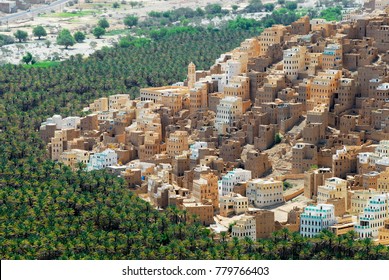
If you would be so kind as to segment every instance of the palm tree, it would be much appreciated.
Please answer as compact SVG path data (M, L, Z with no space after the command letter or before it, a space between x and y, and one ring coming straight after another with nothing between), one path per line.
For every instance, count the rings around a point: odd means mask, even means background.
M254 248L254 241L250 238L246 236L243 240L244 240L244 246L246 253L251 254L253 252Z
M336 236L335 235L333 232L327 230L323 230L318 236L321 241L321 244L322 248L327 248L330 250L334 249L333 248L333 244Z
M362 249L361 253L363 253L364 257L364 259L370 259L371 255L372 247L373 243L371 239L370 238L366 238L362 240Z

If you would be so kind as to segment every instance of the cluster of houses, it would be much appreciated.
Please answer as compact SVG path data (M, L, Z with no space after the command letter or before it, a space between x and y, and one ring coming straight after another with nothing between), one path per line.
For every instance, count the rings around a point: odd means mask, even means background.
M196 70L196 65L190 62L186 81L170 86L140 89L140 97L132 101L127 93L98 98L86 108L88 115L81 117L63 117L56 115L43 122L40 131L42 139L46 142L52 160L60 161L74 169L85 168L90 171L105 169L126 179L128 186L160 210L173 205L186 211L214 230L220 230L222 221L233 221L230 226L231 236L241 238L267 238L277 229L286 227L305 236L314 236L326 228L339 235L355 229L360 238L370 237L383 244L389 244L389 98L389 19L388 10L375 10L370 14L349 13L347 19L339 23L303 17L289 26L275 25L264 30L259 36L245 40L239 47L220 56L209 70ZM304 180L301 191L307 202L305 207L290 209L285 221L278 221L273 209L290 202L284 192L284 181L288 174ZM279 158L289 164L288 170L281 170L268 151L277 146L280 139L286 151L279 153ZM280 176L273 171L282 171Z

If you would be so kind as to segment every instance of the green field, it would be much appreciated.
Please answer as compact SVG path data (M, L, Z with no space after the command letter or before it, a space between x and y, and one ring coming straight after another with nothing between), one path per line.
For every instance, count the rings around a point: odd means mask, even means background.
M46 68L56 66L57 66L61 63L58 61L39 61L41 62L37 62L34 64L23 65L23 67L28 69L31 68Z

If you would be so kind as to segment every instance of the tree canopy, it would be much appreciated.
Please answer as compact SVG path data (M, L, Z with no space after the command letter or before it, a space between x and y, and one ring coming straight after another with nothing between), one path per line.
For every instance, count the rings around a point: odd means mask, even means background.
M136 26L138 23L138 17L133 15L129 15L124 18L123 22L126 26L131 27Z
M110 25L107 19L105 18L101 18L98 22L98 26L104 29L109 28Z
M47 33L43 26L37 26L33 28L33 34L36 38L37 36L40 41L41 37L43 37L47 36Z
M6 35L0 34L0 47L5 45L12 44L15 42L13 37Z
M22 61L26 64L28 64L33 61L33 57L31 53L29 52L27 52L26 55L23 56Z
M14 34L15 38L19 40L19 42L26 41L28 37L28 33L25 31L21 30L17 30Z
M105 29L99 26L95 27L92 31L93 35L98 39L105 34Z
M319 16L327 20L328 21L337 21L341 19L342 11L341 7L337 6L338 7L330 7L321 11Z
M205 12L208 14L221 14L223 10L222 11L222 6L219 4L208 4L205 8Z
M286 1L285 4L285 8L289 9L290 10L296 10L297 8L297 2L295 1Z
M250 0L248 6L246 6L245 11L249 13L261 12L264 8L264 6L261 0Z
M60 45L65 46L66 50L69 46L73 46L76 42L74 38L71 34L69 30L67 29L62 29L59 33L57 37L57 44Z
M74 38L77 43L82 43L85 39L85 34L83 32L79 31L78 31L74 33Z

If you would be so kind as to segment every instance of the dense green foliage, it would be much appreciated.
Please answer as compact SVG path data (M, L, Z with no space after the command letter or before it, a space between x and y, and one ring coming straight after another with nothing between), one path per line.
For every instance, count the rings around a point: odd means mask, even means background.
M341 19L342 11L341 7L337 6L338 7L331 7L321 11L319 16L329 21L337 21Z
M265 4L264 5L265 11L270 12L274 10L275 6L273 3L267 3Z
M259 34L262 30L262 26L261 22L257 21L253 19L248 19L239 17L238 16L236 20L229 21L227 25L228 28L233 30L237 29L250 30L257 30L257 31Z
M140 48L140 47L144 47L152 42L150 41L152 40L145 38L136 38L129 36L128 36L120 39L119 43L119 47L123 48L127 48L132 46Z
M46 68L60 65L60 62L58 61L40 61L33 63L34 64L23 65L24 68Z
M95 27L92 31L93 35L98 39L105 34L105 29L99 26Z
M19 40L19 42L26 41L28 37L28 33L25 31L21 30L17 30L14 34L15 38Z
M178 9L161 12L152 11L147 15L152 18L165 18L172 22L176 21L182 18L192 18L196 16L203 16L204 12L201 8L195 11L190 8L178 8Z
M276 133L275 136L275 144L277 144L281 142L282 140L282 135L280 133Z
M12 44L15 42L13 37L6 35L0 34L0 47L5 45Z
M74 33L74 38L77 43L82 43L85 39L85 34L83 32L79 31L78 31Z
M33 34L36 38L37 36L40 41L41 37L47 36L47 33L44 27L42 26L37 26L33 28Z
M313 9L297 9L297 1L281 1L281 8L275 10L275 4L271 3L263 4L261 0L251 0L245 8L238 11L237 12L238 6L234 5L232 7L232 14L238 14L238 20L241 16L241 14L264 12L269 12L262 20L258 21L252 20L255 24L255 26L260 26L263 28L269 27L275 24L289 24L301 17L307 14L312 18L318 15L317 11ZM178 9L161 12L151 11L147 19L139 23L139 26L143 27L158 26L170 26L174 24L181 23L181 25L188 25L190 22L198 25L205 15L209 20L216 17L221 17L229 13L229 11L225 10L218 4L209 4L204 9L198 8L194 10L190 8L178 8Z
M209 15L219 15L228 14L228 10L224 10L220 4L208 4L204 9L205 13Z
M138 23L138 17L133 15L129 15L124 18L123 22L126 26L131 27L136 26Z
M98 26L104 29L109 28L110 25L107 19L105 18L101 18L98 22Z
M250 13L260 12L264 9L264 5L263 5L261 0L250 0L249 3L249 5L245 7L244 11Z
M73 46L76 42L74 38L71 34L69 30L67 29L62 29L59 33L56 40L58 45L59 45L65 46L66 50L69 46Z
M297 8L297 2L295 1L286 1L285 5L285 9L286 8L290 10L296 10Z
M26 55L23 56L22 61L26 64L28 64L33 61L33 57L31 53L29 52L27 52Z
M283 188L284 192L285 190L293 187L293 186L290 182L286 181L283 181Z

